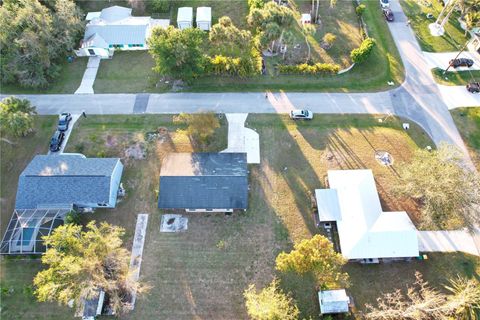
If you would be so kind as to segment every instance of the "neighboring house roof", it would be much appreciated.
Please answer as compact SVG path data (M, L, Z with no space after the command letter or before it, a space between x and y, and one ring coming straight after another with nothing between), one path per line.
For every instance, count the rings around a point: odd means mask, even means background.
M135 17L131 15L132 9L118 6L113 6L108 8L103 9L98 17L92 16L91 21L87 24L82 45L82 48L89 47L89 39L96 34L107 44L102 47L106 48L110 45L121 44L141 44L145 45L150 33L150 29L155 26L165 27L169 25L169 19L151 19L151 17Z
M196 11L196 19L197 23L200 22L211 22L211 7L198 7Z
M333 221L327 219L335 218L337 226L342 254L349 259L397 258L418 256L419 252L416 229L406 212L382 212L381 206L373 175L371 170L328 170L329 187L337 192L339 210L333 205L335 197L332 192L326 197L318 193L317 201L320 221ZM328 214L323 213L330 210L334 210Z
M178 7L177 22L192 22L193 18L193 8L191 7L180 7L179 9Z
M39 207L58 206L82 203L109 203L110 195L110 187L111 177L115 168L120 161L120 158L86 158L85 156L77 154L65 154L56 156L42 155L38 155L34 158L20 175L19 180L15 207L18 209L33 209Z
M101 12L88 12L85 19L87 21L89 21L96 18L99 18L101 14Z
M121 20L127 18L131 16L132 9L130 8L118 6L113 6L106 8L102 9L100 15L100 19L110 22Z
M158 207L166 209L246 209L248 205L248 177L246 153L171 153L163 160L160 176L160 185Z
M345 289L339 289L337 290L331 290L319 291L318 294L319 301L321 314L344 313L349 312L349 298L346 293Z

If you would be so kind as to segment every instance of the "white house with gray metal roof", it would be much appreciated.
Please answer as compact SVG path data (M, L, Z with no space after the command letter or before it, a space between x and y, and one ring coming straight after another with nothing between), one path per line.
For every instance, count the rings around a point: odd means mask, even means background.
M153 19L150 17L138 17L132 16L132 9L118 6L114 6L103 9L101 12L92 12L87 15L89 21L86 26L84 37L79 48L75 53L79 56L99 56L102 58L108 58L112 56L115 50L144 50L148 49L147 41L154 27L168 27L170 21L167 19Z
M235 210L245 210L248 206L248 175L246 153L171 153L163 160L160 175L160 183L158 205L159 209L178 209L193 212L231 212Z
M380 259L393 259L417 257L419 253L419 247L416 229L406 212L383 212L372 172L371 170L328 170L328 177L329 189L323 189L315 190L315 194L320 222L334 222L337 226L341 252L344 257L350 260L358 260L366 262L376 262Z
M178 7L177 20L177 28L181 30L194 27L193 26L193 8L191 7L180 7L179 9Z

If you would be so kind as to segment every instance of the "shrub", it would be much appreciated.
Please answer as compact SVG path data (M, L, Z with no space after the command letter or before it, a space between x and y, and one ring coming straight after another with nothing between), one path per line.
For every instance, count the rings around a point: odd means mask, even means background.
M332 46L336 39L336 36L332 33L326 33L323 38L323 42L330 48Z
M249 10L255 9L256 8L260 9L263 8L264 4L265 4L265 0L248 0L248 4Z
M331 74L337 74L340 70L340 66L335 64L322 63L318 63L311 65L304 63L305 64L293 65L280 65L279 70L280 74L305 74L310 75Z
M231 57L220 55L216 55L213 57L209 57L206 65L206 69L207 73L218 75L233 75L241 77L245 77L261 73L262 64L260 55L256 49L252 49L249 56L239 57Z
M71 210L73 211L68 212L65 218L65 223L68 224L80 224L80 214L75 211Z
M368 57L376 44L375 39L371 38L366 38L362 43L359 48L357 48L352 50L350 56L353 62L356 63L360 63L365 61Z
M359 5L355 8L356 14L360 17L361 17L366 9L366 5L365 4L361 4Z

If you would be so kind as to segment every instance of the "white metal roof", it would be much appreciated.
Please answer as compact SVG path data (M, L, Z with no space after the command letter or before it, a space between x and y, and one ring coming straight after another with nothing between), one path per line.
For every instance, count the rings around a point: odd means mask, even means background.
M346 293L345 289L339 289L335 290L327 290L318 292L318 296L320 307L321 314L341 313L345 313L349 311L349 298Z
M333 189L315 189L315 196L318 209L318 214L320 222L337 221L341 219L341 215L340 210L338 198L337 191Z
M382 212L381 206L373 175L371 170L329 170L328 177L330 188L337 191L338 203L340 210L340 218L336 220L339 235L342 254L349 259L386 258L415 257L419 254L416 229L408 216L405 212ZM328 202L319 201L319 213L325 210L331 210L332 205ZM334 197L328 197L329 202ZM337 215L332 212L332 216Z
M193 19L193 8L191 7L180 7L179 9L178 7L177 22L189 22L191 23Z
M198 7L196 13L196 19L197 23L200 22L211 22L211 7Z
M99 18L101 14L101 12L88 12L85 19L87 21L89 21L95 18Z

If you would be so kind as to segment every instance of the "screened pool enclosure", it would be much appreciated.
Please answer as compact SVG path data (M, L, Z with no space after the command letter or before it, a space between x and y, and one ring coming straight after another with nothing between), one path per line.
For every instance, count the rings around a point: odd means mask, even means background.
M0 246L0 254L41 254L47 250L42 237L50 234L55 228L64 223L65 216L73 209L69 208L43 208L41 209L15 209L8 226Z

